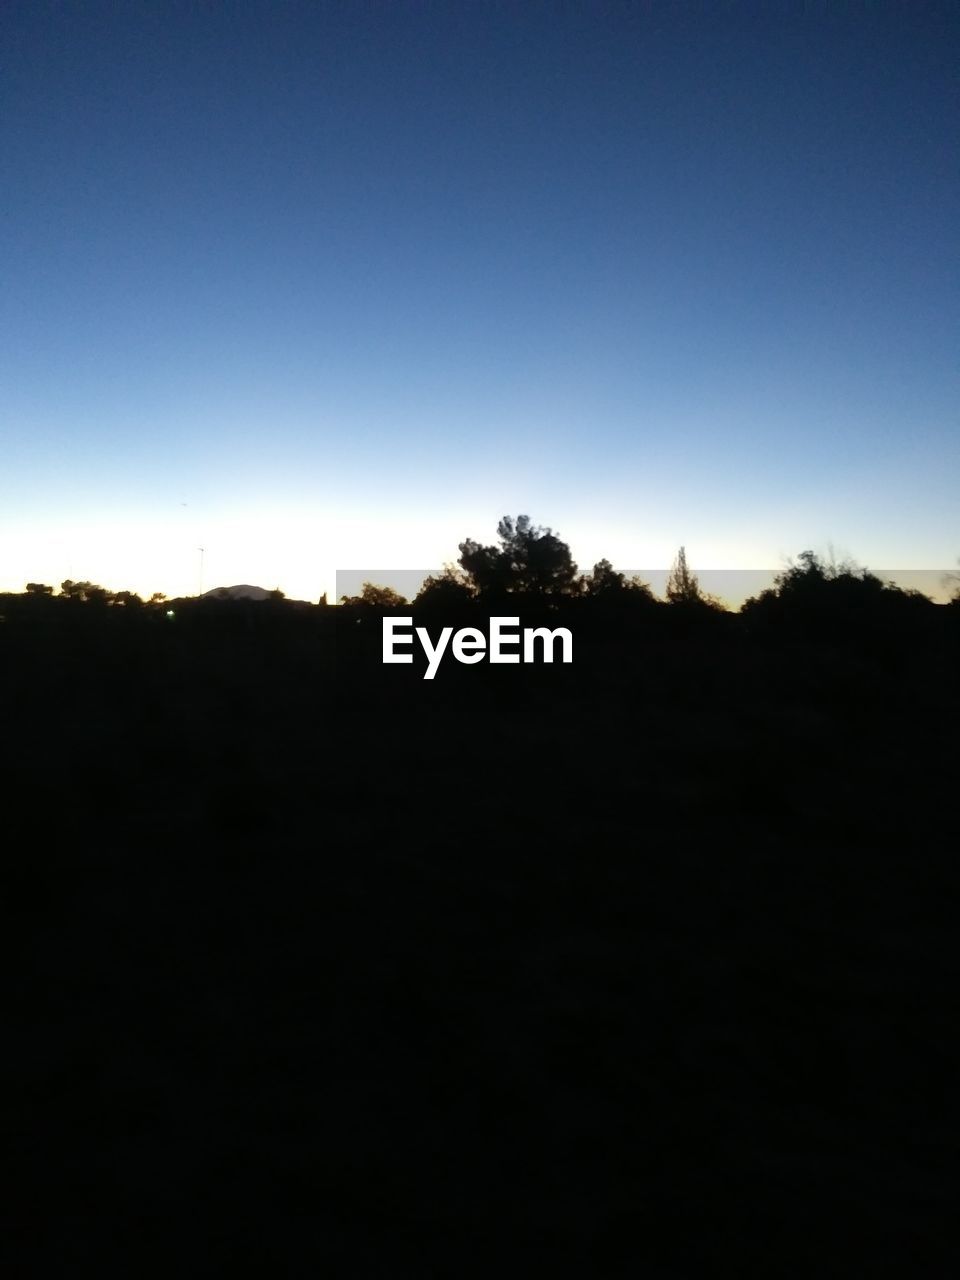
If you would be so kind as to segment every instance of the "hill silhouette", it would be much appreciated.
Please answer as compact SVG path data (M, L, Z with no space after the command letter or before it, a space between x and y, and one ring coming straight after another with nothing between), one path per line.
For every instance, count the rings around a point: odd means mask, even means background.
M270 592L262 587L246 584L239 584L228 587L217 587L202 593L201 598L263 600L270 598Z

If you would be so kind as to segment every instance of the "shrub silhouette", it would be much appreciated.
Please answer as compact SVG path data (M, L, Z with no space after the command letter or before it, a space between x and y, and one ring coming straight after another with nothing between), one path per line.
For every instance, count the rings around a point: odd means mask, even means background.
M350 609L358 609L366 613L388 611L407 607L408 600L392 588L364 582L358 596L341 596L341 606Z

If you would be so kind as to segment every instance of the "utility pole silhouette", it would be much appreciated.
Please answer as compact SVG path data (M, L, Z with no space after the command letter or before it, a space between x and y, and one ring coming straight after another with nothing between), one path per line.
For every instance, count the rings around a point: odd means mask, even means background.
M204 556L204 548L199 546L199 577L198 596L202 596L203 592L203 578Z

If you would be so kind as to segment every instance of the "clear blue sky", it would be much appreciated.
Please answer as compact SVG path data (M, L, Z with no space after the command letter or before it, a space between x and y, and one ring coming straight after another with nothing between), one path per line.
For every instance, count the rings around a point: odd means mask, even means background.
M830 544L873 568L954 566L960 553L958 366L960 8L956 4L500 3L52 3L6 0L0 11L0 588L73 576L148 592L197 590L199 545L206 546L205 587L246 580L315 600L339 568L440 566L466 536L492 541L500 515L526 512L564 537L585 569L601 556L630 569L668 565L681 541L694 568L782 566L784 556Z

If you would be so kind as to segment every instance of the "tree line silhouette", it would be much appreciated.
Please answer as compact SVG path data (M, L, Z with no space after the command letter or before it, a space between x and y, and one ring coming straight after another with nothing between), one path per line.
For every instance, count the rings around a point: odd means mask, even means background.
M535 525L528 515L504 516L497 525L498 544L483 544L469 538L460 543L458 563L426 578L411 601L392 588L366 581L357 595L343 595L338 603L345 612L362 616L409 607L438 616L449 609L455 615L478 605L493 612L505 606L566 609L577 603L582 611L658 611L664 603L701 618L725 611L721 600L702 589L681 545L666 582L663 601L659 601L648 583L616 571L608 559L599 560L588 574L580 573L569 547L551 528ZM775 576L774 585L744 602L737 613L744 619L757 624L786 619L854 624L867 620L920 617L933 602L918 590L903 589L850 562L826 562L813 551L804 550L790 567ZM14 592L1 597L14 615L43 601L59 600L75 604L168 614L171 603L208 609L227 604L249 617L251 602L228 599L225 592L169 600L157 591L146 600L130 590L113 591L91 581L63 581L58 596L51 585L27 582L20 611ZM283 592L275 588L260 605L286 601ZM960 582L958 578L949 605L960 606ZM302 609L304 602L287 602ZM326 596L317 607L326 607Z

